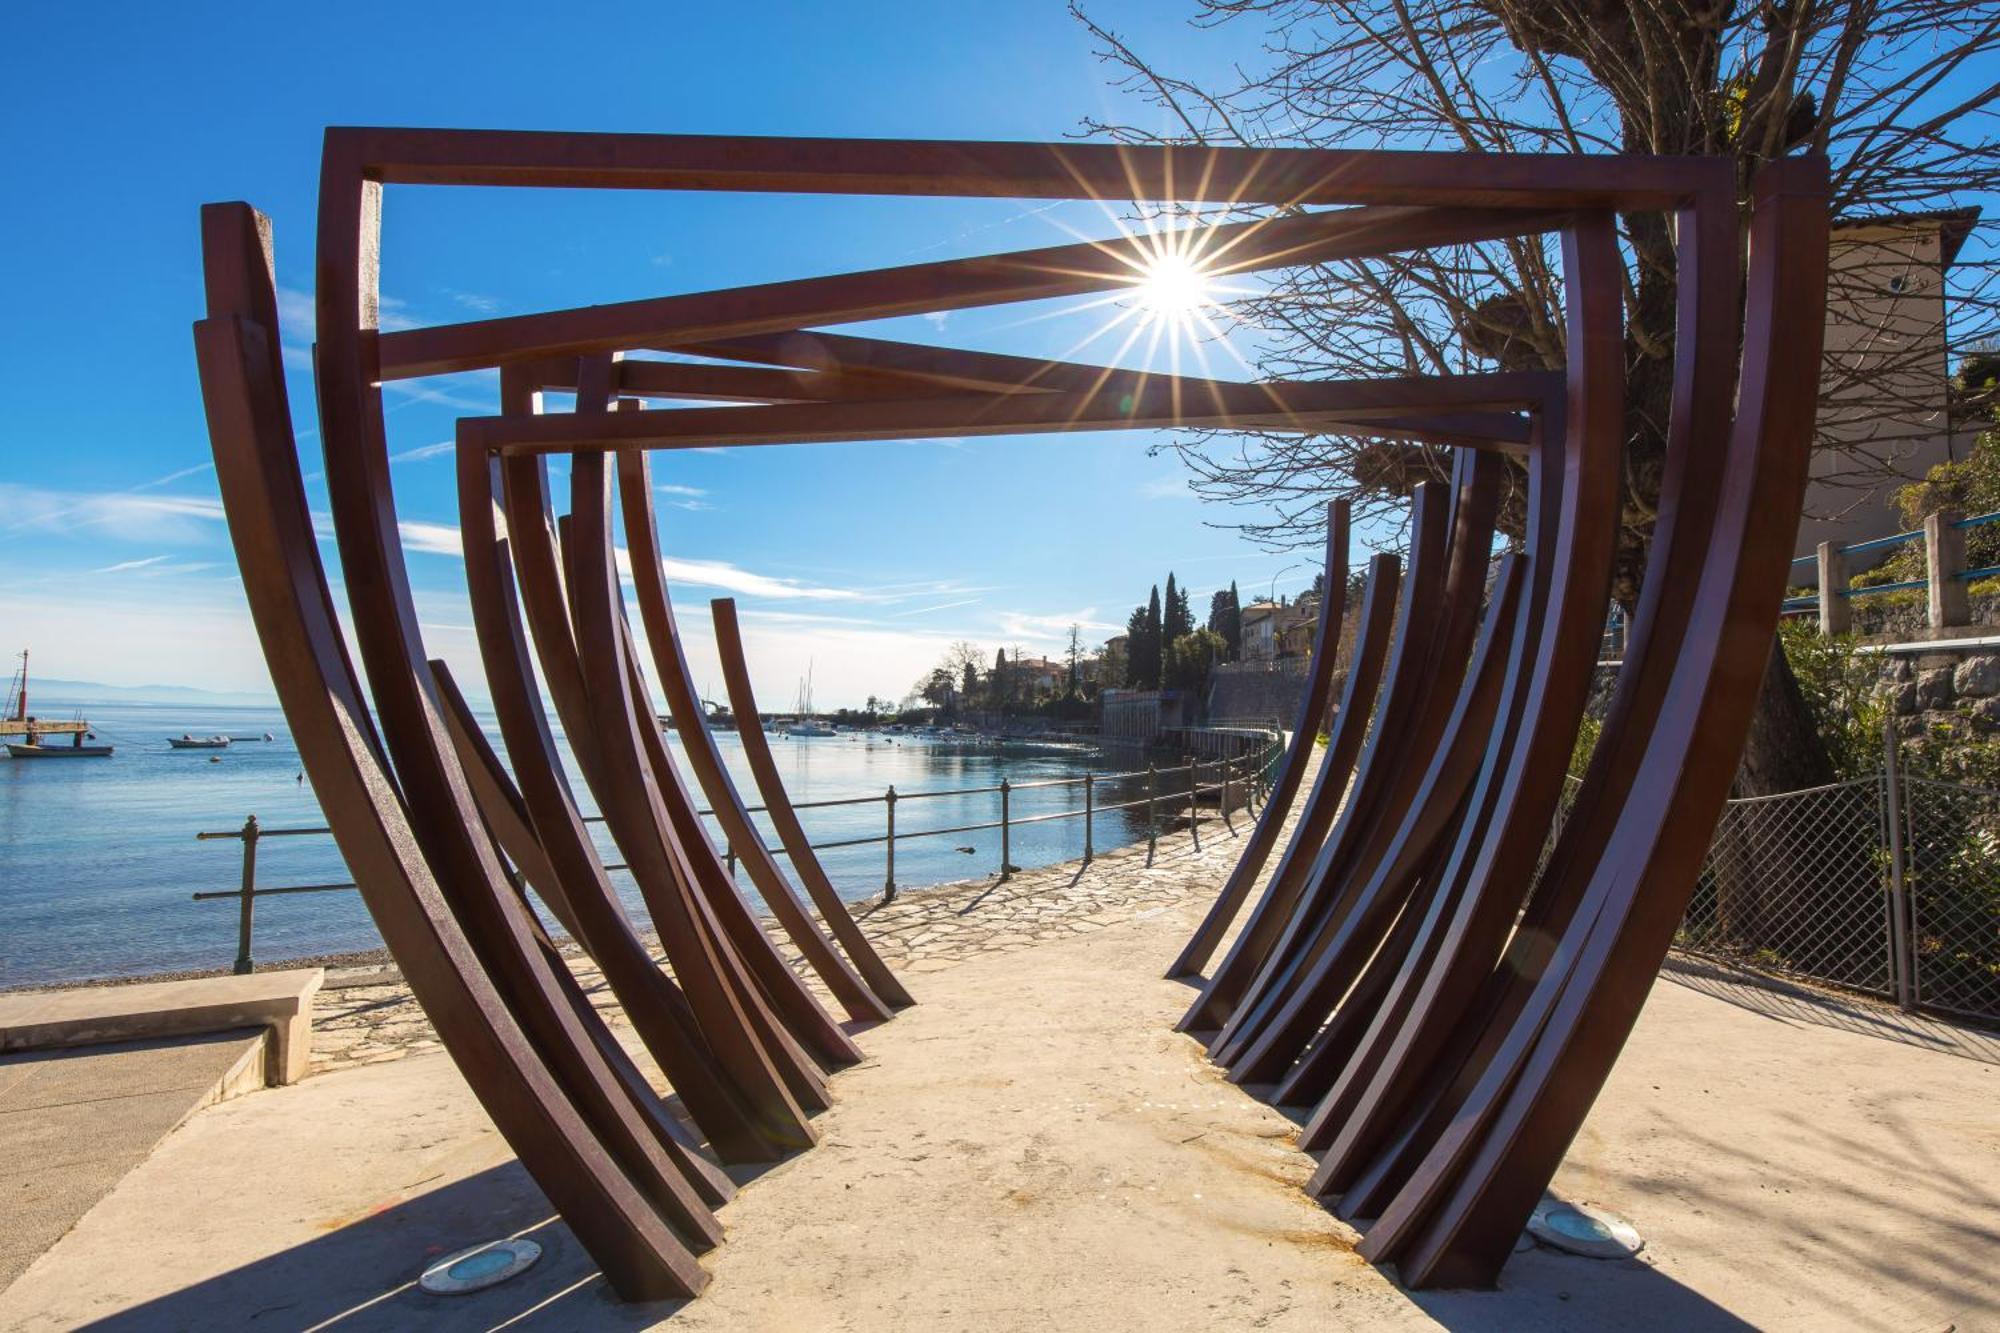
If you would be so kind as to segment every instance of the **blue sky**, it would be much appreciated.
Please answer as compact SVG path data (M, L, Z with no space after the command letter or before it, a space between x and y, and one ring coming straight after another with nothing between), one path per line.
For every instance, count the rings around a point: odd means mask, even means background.
M313 196L321 127L331 123L709 133L1058 139L1090 113L1146 114L1106 85L1086 35L1053 0L997 5L659 5L570 20L529 5L261 7L115 5L81 14L48 7L14 16L0 129L13 186L0 226L13 317L0 334L5 469L0 487L0 648L33 647L39 672L118 684L179 683L234 690L266 688L207 462L189 327L201 310L196 210L207 200L245 199L273 216L287 351L307 468L318 467L308 397ZM1148 434L773 448L655 457L664 537L688 629L702 631L707 596L738 595L761 697L786 703L810 663L821 707L901 695L953 639L1055 654L1072 622L1100 641L1171 567L1193 587L1200 612L1214 586L1308 583L1308 568L1202 523L1222 516L1189 495L1177 460L1147 455ZM385 206L384 323L434 323L1114 235L1116 220L1089 204L398 188ZM429 644L477 682L455 542L449 439L456 416L493 411L491 377L468 376L391 386L389 417L398 501ZM1008 351L1112 359L1124 331L1095 338L1116 310L1011 307L856 327L857 331ZM1239 38L1189 35L1174 5L1102 2L1093 11L1194 72L1221 69ZM706 631L691 635L699 676L713 680Z

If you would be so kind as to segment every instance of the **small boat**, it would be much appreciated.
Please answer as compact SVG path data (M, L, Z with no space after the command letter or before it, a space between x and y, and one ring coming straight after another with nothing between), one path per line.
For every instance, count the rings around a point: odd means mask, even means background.
M8 742L5 749L12 758L62 758L109 757L115 748L108 744L84 744L86 736L94 738L93 733L75 732L71 744L48 745L37 742L23 743Z
M179 737L169 737L168 742L174 749L192 749L211 750L228 748L232 742L232 738L226 735L219 734L197 737L185 733Z

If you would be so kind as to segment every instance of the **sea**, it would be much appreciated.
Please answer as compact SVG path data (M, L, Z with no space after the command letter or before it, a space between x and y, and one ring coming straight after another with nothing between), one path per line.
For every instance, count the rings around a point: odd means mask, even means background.
M236 955L239 903L235 897L196 901L195 892L238 889L244 864L240 839L198 839L197 834L238 832L252 814L264 831L319 828L324 822L281 712L274 708L80 701L44 710L51 719L79 711L116 750L110 758L12 760L0 755L0 988L230 967ZM1144 799L1144 777L1118 779L1094 748L1079 744L946 745L858 730L824 738L770 737L787 791L796 803L883 796L892 785L897 790L895 882L905 888L988 877L1000 868L999 830L951 831L999 819L997 793L936 794L1096 774L1092 835L1099 850L1144 839L1145 810L1103 808ZM350 889L257 899L252 954L258 966L379 948L381 943L359 894ZM1009 859L1023 869L1080 857L1084 848L1084 819L1045 817L1084 808L1080 784L1010 790ZM260 839L254 872L258 889L346 882L350 878L331 836L319 833ZM882 892L888 867L882 843L825 848L818 856L841 896L855 901ZM815 844L878 838L886 831L884 801L802 810L801 821ZM716 733L745 802L760 803L737 735ZM174 750L169 736L219 734L240 738L223 750ZM628 875L611 877L637 922L646 925L645 907ZM592 825L607 863L623 861L601 824ZM586 787L572 776L580 806L594 815ZM763 905L739 869L737 880L759 911ZM503 755L491 717L481 719Z

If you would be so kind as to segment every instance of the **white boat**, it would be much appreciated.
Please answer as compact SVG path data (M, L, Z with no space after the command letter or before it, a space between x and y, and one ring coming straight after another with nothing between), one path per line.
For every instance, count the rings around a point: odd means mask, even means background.
M812 666L809 660L808 674L801 681L800 685L796 720L786 725L782 734L798 738L821 737L830 737L838 734L833 727L814 718L812 700Z
M232 738L226 735L218 734L197 737L185 733L179 737L169 737L168 742L174 749L199 749L208 750L228 748L232 742Z

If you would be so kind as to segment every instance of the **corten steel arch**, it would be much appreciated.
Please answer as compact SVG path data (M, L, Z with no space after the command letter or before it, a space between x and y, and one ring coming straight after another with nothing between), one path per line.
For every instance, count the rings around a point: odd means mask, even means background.
M682 653L654 525L643 450L1176 426L1355 432L1458 449L1454 483L1417 496L1411 568L1374 558L1333 736L1283 853L1185 1020L1242 1081L1275 1080L1278 1098L1313 1107L1301 1140L1323 1156L1310 1190L1367 1226L1362 1249L1417 1285L1490 1283L1616 1056L1665 948L1729 781L1775 621L1788 546L1761 514L1797 509L1812 418L1825 261L1825 165L1811 159L1775 163L1755 180L1746 285L1731 168L1706 160L372 130L329 130L321 178L316 386L333 520L373 712L347 659L306 511L277 350L268 232L245 205L204 212L210 311L196 335L218 471L259 634L324 808L383 933L468 1081L542 1187L624 1295L694 1294L729 1183L653 1096L569 978L527 890L595 957L705 1140L726 1161L757 1161L810 1144L830 1073L860 1054L784 960L731 879L655 722L643 664L649 657L726 838L783 927L850 1015L872 1021L909 1002L814 860L765 747L745 747L793 871L766 852L714 750ZM387 333L375 324L381 196L389 184L941 195L1269 205L1276 217L1134 237ZM1238 383L856 337L811 326L1110 291L1133 284L1164 244L1218 275L1551 233L1562 239L1568 350L1565 370L1350 381ZM1623 671L1582 792L1538 876L1595 655L1614 546L1624 370L1614 215L1644 209L1677 214L1681 284L1674 406L1658 531ZM499 415L460 421L458 478L469 595L508 766L486 745L448 673L425 652L404 569L381 412L384 381L499 369ZM1329 696L1346 579L1345 509L1329 520L1328 599L1292 751L1240 864L1171 973L1191 976L1220 950L1276 847ZM659 933L673 976L653 965L588 836L541 701L545 689ZM1518 551L1489 568L1499 452L1527 462L1527 531ZM738 716L757 715L732 604L713 605L725 674ZM646 652L629 622L612 545L615 518L625 525ZM557 515L540 455L571 454L570 514ZM576 411L542 413L542 389L575 393ZM1749 313L1738 385L1738 300Z
M1227 881L1196 932L1166 972L1170 979L1196 974L1206 966L1255 884L1278 840L1304 777L1306 752L1302 746L1290 746L1280 760L1262 811ZM1350 505L1343 499L1328 505L1326 547L1321 581L1322 595L1309 664L1307 683L1292 728L1294 735L1316 734L1328 711L1345 613L1348 574Z

